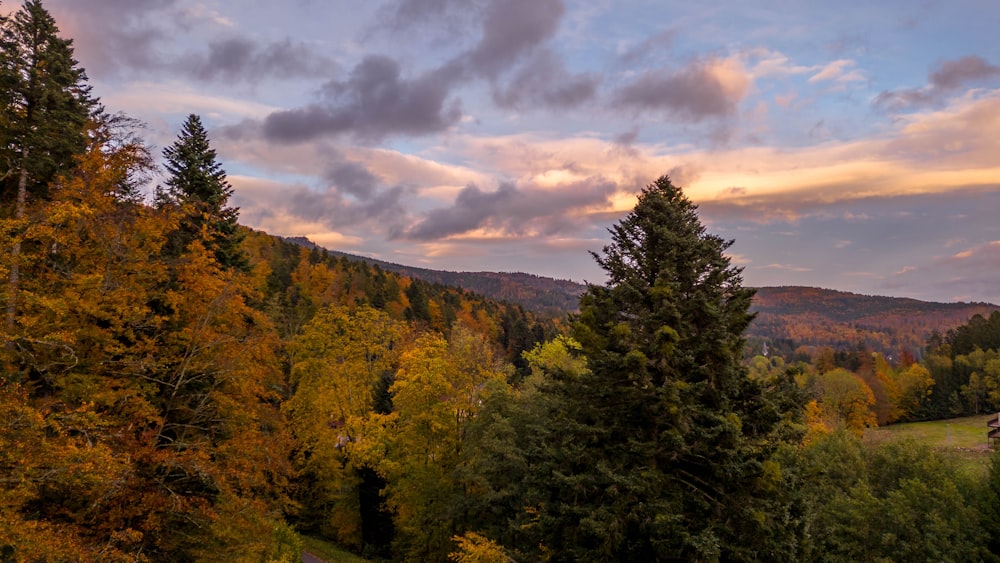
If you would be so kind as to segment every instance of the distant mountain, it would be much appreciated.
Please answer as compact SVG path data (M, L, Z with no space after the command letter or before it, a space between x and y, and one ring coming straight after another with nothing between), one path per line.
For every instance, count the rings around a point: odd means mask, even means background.
M766 341L770 351L790 358L799 347L828 346L838 350L851 350L863 345L887 355L897 355L905 350L919 358L928 337L935 330L942 334L966 322L975 314L987 315L1000 307L987 303L935 303L906 298L861 295L847 292L809 287L788 286L758 288L751 310L758 314L747 333L751 353L759 352ZM515 303L535 312L558 315L577 310L579 297L587 286L568 280L559 280L523 273L475 272L451 272L406 266L327 249L330 254L376 265L385 270L437 284L460 287L492 299ZM285 240L310 248L320 248L303 236Z
M530 310L551 315L559 315L577 310L579 297L587 287L582 284L568 280L559 280L525 273L475 272L459 272L435 270L402 265L327 249L323 249L332 255L365 262L376 265L385 270L432 283L463 288L492 299L518 304ZM284 240L309 248L323 248L303 237L289 237Z
M751 348L761 349L765 341L769 349L788 357L800 346L828 346L838 350L856 349L860 344L889 356L907 351L920 359L926 340L934 330L943 333L966 322L977 313L986 316L1000 307L987 303L935 303L906 298L862 295L839 291L806 287L759 287L751 309L758 313L747 334Z

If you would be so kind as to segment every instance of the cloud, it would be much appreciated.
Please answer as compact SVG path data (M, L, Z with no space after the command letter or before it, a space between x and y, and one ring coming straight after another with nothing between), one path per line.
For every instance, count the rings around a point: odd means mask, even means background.
M826 81L830 81L841 83L866 80L862 72L856 69L851 68L856 65L855 61L847 59L840 59L827 64L818 72L810 77L807 82L811 84Z
M549 50L542 50L517 70L505 85L495 89L493 98L497 105L504 108L522 109L526 106L531 108L566 109L573 108L594 98L601 79L599 75L592 73L572 74L565 66L565 62Z
M696 61L678 71L659 69L645 72L618 90L613 97L613 103L619 107L641 111L662 111L689 121L698 121L711 117L720 117L734 114L738 104L747 94L750 84L750 77L738 60L733 58L710 58Z
M307 45L286 40L260 45L244 37L232 37L227 39L210 42L206 53L190 53L182 56L172 65L177 72L188 74L202 81L258 80L264 75L276 78L293 78L332 74L338 66L333 60L313 52Z
M407 212L402 202L407 190L400 186L372 185L370 191L357 198L351 193L352 185L341 183L333 183L319 189L296 183L291 184L232 174L229 178L234 187L234 203L240 208L241 222L280 235L300 235L300 224L310 225L309 229L350 233L356 237L365 232L387 238L392 231L403 228L407 222Z
M371 55L364 58L352 71L345 81L330 81L323 89L323 101L300 108L272 113L263 121L263 133L270 141L290 143L307 141L323 135L348 133L361 140L378 140L393 134L420 135L439 132L458 122L462 114L458 101L448 101L449 83L433 71L413 78L403 78L398 61L385 56Z
M49 7L64 36L73 38L77 59L86 61L88 74L92 76L111 76L127 70L159 67L164 56L162 44L172 37L172 30L181 19L186 19L179 0L92 0L85 3L74 0L53 0Z
M648 57L655 52L670 49L678 34L677 30L673 29L665 29L648 37L636 45L630 46L622 45L619 49L619 63L626 66L630 66L635 64Z
M802 267L793 265L776 263L772 263L767 265L757 267L757 269L771 269L791 272L802 273L807 272L811 272L814 270L812 268Z
M463 27L467 28L470 19L478 16L482 9L484 2L480 0L399 0L383 6L377 19L379 23L379 30L394 34L431 24L450 34L460 31Z
M777 76L797 75L816 71L818 67L814 66L806 66L795 64L784 54L780 52L763 49L755 49L746 53L747 56L756 60L752 67L750 73L753 77L758 78Z
M481 27L482 35L479 43L468 52L457 58L451 65L461 66L465 73L493 78L510 68L523 56L552 37L565 10L562 0L492 0L486 8Z
M239 82L258 81L265 77L282 78L307 77L320 73L329 74L337 66L333 60L320 54L305 44L286 39L272 42L258 41L234 34L235 26L231 20L201 4L187 5L177 0L89 0L85 3L67 0L53 0L53 13L65 35L73 37L78 59L85 61L88 73L95 77L150 75L166 73L175 76L191 77L205 82L214 81ZM224 29L229 37L208 41L204 50L178 51L172 43L181 38L183 43L202 44L199 33L207 33L216 38Z
M873 102L876 108L891 112L897 112L935 106L943 102L947 96L959 90L969 84L984 83L996 78L1000 78L1000 68L975 54L958 59L944 62L929 74L929 83L923 87L881 92Z
M461 100L451 95L452 90L473 79L486 79L494 84L495 101L504 107L567 107L577 105L593 97L599 80L594 74L571 74L561 59L550 50L536 50L552 37L564 12L562 0L491 0L482 7L480 24L481 36L474 46L451 57L435 68L406 78L398 60L384 55L367 55L353 69L345 80L332 80L321 88L319 102L273 113L263 121L263 132L270 141L289 143L308 141L324 135L349 135L361 141L378 141L393 135L419 136L441 132L458 123L462 117ZM420 19L433 21L433 15L453 12L457 5L449 0L403 1L389 9L391 27L401 25L400 18L407 14L421 14ZM534 53L533 57L521 65L505 86L499 86L502 76Z
M955 300L969 300L969 295L975 295L989 302L1000 304L1000 290L996 285L997 274L1000 270L1000 240L994 240L938 260L926 269L933 271L946 271L951 275L946 279L937 281L936 285L939 291L950 293Z
M469 185L460 192L451 207L439 208L428 212L423 219L407 230L404 236L410 240L425 241L442 239L485 229L497 235L519 235L542 232L547 235L577 231L582 227L573 217L589 207L606 205L609 197L618 188L613 184L599 178L564 186L557 190L521 189L510 183L502 183L496 191L486 192L475 185Z

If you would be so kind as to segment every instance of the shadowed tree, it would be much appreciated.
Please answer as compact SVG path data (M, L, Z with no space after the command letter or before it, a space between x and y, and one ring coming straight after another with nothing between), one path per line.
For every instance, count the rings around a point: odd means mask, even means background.
M510 520L509 533L499 540L528 558L558 561L795 560L801 531L775 451L781 444L797 436L801 407L785 393L789 386L750 379L740 363L753 290L742 287L741 270L732 266L725 252L731 243L704 231L693 204L664 176L643 190L633 211L610 230L612 241L596 259L609 276L605 286L589 285L572 331L589 368L566 370L565 362L540 366L544 375L524 400L530 403L512 416L521 452L516 506L525 507Z
M170 175L166 182L166 188L159 187L157 195L160 206L172 204L184 207L184 215L179 230L172 235L167 250L172 256L178 256L186 250L193 240L201 238L221 266L226 269L249 270L249 261L241 247L244 235L238 224L238 208L228 206L233 190L220 163L216 160L216 151L211 148L209 139L199 117L191 113L186 120L176 141L164 150L165 168Z

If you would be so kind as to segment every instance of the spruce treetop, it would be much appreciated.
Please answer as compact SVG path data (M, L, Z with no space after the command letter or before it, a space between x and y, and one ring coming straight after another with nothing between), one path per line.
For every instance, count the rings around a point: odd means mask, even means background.
M241 247L244 236L238 225L239 212L237 208L227 205L233 190L210 142L206 131L198 115L190 114L184 124L177 140L163 151L165 162L164 166L169 175L166 181L166 188L159 188L157 196L160 206L179 205L187 208L186 215L179 230L168 245L168 252L179 256L194 239L207 235L206 246L212 250L219 264L224 267L245 271L249 269L249 262ZM207 233L202 233L203 227L207 227Z

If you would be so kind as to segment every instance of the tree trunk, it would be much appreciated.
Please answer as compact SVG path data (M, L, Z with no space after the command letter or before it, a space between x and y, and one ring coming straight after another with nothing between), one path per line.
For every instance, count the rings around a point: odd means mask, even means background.
M21 250L21 240L19 234L15 239L11 252L11 260L9 290L6 311L8 335L7 347L11 347L13 343L13 338L16 322L16 316L20 277L19 266ZM26 163L28 156L28 150L25 150L20 171L16 206L15 211L15 221L19 222L24 218L25 212L28 173Z

